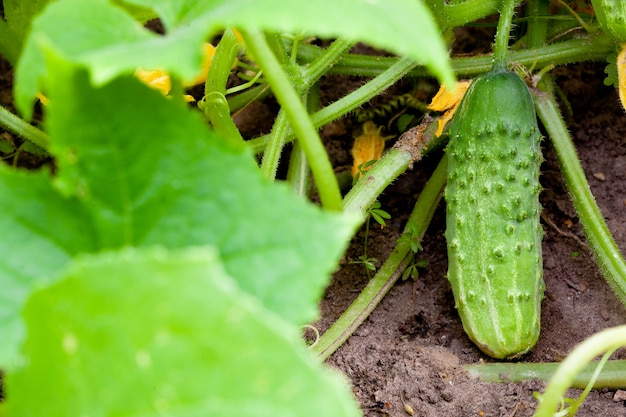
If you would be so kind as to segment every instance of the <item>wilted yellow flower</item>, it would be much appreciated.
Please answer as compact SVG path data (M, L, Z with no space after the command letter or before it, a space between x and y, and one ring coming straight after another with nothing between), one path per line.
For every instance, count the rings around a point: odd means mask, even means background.
M623 108L626 109L626 44L624 44L617 58L618 86L618 91L620 100Z
M171 89L171 80L169 75L166 71L160 70L146 70L141 68L136 70L135 74L138 79L150 87L159 90L163 95L168 95ZM183 81L183 86L188 87L193 86L205 82L208 71L216 48L208 42L203 45L203 54L204 58L201 70L195 78L189 81ZM190 102L195 100L191 95L185 95L185 100Z
M377 127L372 121L368 121L363 124L363 131L361 135L355 138L355 141L352 150L353 161L352 174L353 177L360 175L358 171L367 171L369 167L363 168L362 165L370 161L375 161L380 159L384 150L386 137L382 137L380 133L382 127Z
M36 95L37 97L43 105L47 106L49 103L49 102L48 98L41 93L37 93Z
M433 98L431 103L428 107L428 109L441 112L446 111L438 120L438 128L436 132L436 137L440 137L446 124L454 116L455 112L471 82L468 80L457 81L455 90L451 91L447 89L444 85L441 86L437 94Z
M166 96L170 93L171 87L171 79L168 73L162 70L147 70L140 68L135 71L135 76L146 85L159 91ZM215 52L215 47L209 43L203 43L203 60L202 69L196 77L190 81L182 83L186 87L190 87L205 82L208 71L210 67L213 56ZM37 93L37 96L43 105L48 105L49 101L42 93ZM192 102L196 100L190 95L184 95L185 101Z
M215 53L215 46L209 43L203 43L203 61L202 68L198 75L194 79L189 82L182 83L186 86L192 86L204 83L214 55Z
M171 89L171 82L170 77L168 73L162 70L146 70L140 68L135 71L135 76L142 82L148 86L155 89L159 91L164 95L168 95Z

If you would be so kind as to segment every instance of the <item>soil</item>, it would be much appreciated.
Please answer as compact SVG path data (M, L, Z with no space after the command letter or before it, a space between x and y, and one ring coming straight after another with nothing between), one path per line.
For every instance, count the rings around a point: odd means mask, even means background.
M545 384L537 380L518 383L489 383L470 378L462 369L461 365L494 361L481 353L464 334L446 277L445 206L442 201L426 234L418 257L428 262L416 281L408 280L397 283L365 322L327 362L348 377L365 416L409 416L410 406L416 416L445 416L526 417L532 415L536 406L533 392L542 390ZM523 360L534 362L560 361L578 343L600 330L626 322L626 312L603 278L590 252L564 184L550 141L544 140L543 147L545 161L542 166L543 249L546 296L542 304L541 336L536 346ZM615 89L604 85L604 63L588 63L556 69L553 73L572 109L569 125L592 191L622 252L626 251L626 114L620 107ZM368 256L384 261L392 250L421 189L437 162L437 155L422 161L395 181L380 198L382 208L392 215L385 228L371 226L368 237ZM315 324L322 333L340 316L369 280L363 265L351 263L363 254L365 231L361 230L354 238L321 303L321 319ZM322 134L337 171L350 171L352 137L359 125L351 116L325 127ZM614 401L614 390L591 391L578 413L579 417L607 417L626 416L626 403ZM268 131L276 106L272 101L255 105L238 120L245 135L251 136ZM322 101L331 101L362 84L362 79L330 76L322 81ZM7 63L0 63L0 104L11 107L11 73ZM25 155L16 161L32 168L46 160ZM413 89L411 82L402 82L392 88L387 97ZM19 140L0 130L0 135L19 144ZM476 48L472 42L459 46L475 52ZM613 357L626 359L626 351L620 350ZM580 391L571 389L567 396L577 397ZM434 93L435 84L421 91Z

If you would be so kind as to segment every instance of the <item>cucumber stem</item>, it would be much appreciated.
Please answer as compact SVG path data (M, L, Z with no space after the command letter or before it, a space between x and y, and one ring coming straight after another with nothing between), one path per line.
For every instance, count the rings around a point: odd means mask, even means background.
M310 189L310 171L306 156L299 142L295 142L291 154L288 166L287 178L287 182L290 186L293 192L297 195L304 198L309 198L308 194ZM315 83L309 91L306 98L307 111L311 112L319 108L320 104L319 84Z
M269 139L266 147L265 147L260 166L261 171L269 180L274 180L276 176L280 160L285 143L285 136L289 129L289 120L286 112L284 108L281 108L276 117L271 131L269 135Z
M552 81L550 75L544 75L539 85L539 91L534 91L535 105L539 116L553 144L560 164L563 177L584 231L596 258L597 263L602 271L605 278L620 301L626 306L626 263L609 230L602 214L591 192L570 135L560 113L553 91Z
M222 137L231 142L240 143L245 142L230 115L230 109L226 100L225 96L227 92L226 87L231 68L241 47L239 42L234 34L233 30L229 28L224 32L220 41L217 46L208 71L205 83L204 96L201 107L205 116L209 121L216 132Z
M495 40L494 53L494 59L493 70L502 70L506 69L507 63L507 54L509 43L510 33L514 11L518 1L514 0L502 0L502 9L500 13Z
M312 350L323 362L340 347L370 314L395 283L411 259L411 239L421 241L441 198L447 175L447 157L444 156L423 189L416 203L405 228L392 253L359 295L342 315L320 338ZM410 152L397 150L410 156ZM418 235L414 236L417 229Z
M519 63L528 67L540 69L550 65L563 65L587 61L604 61L608 55L615 51L615 43L611 38L601 32L576 38L554 43L531 49L511 50L507 53L509 62ZM398 62L399 58L391 57L378 57L355 54L346 54L329 70L328 74L374 77L379 75L393 65ZM471 76L486 72L493 66L493 53L470 57L455 57L451 58L453 72L459 76ZM323 52L322 48L310 45L304 45L299 48L298 58L301 63L310 62ZM426 67L417 65L406 76L413 78L430 76Z
M542 0L529 0L527 7L527 14L529 18L527 36L527 46L531 49L537 48L543 46L546 42L548 30L548 20L544 18L549 13L549 2Z
M383 154L382 158L373 165L351 189L344 197L344 211L364 214L389 184L407 169L409 165L418 161L423 155L431 152L434 147L441 145L441 138L435 138L437 123L432 121L421 135L420 144L416 145L410 141L405 145L401 143L403 139L399 138L395 146Z
M364 214L371 205L391 182L404 172L412 161L411 153L394 148L384 153L381 159L374 164L350 190L344 198L344 211L349 212L358 212Z
M49 143L49 139L47 134L23 120L6 109L2 106L0 106L0 125L6 129L31 142L43 149L48 151Z
M537 379L547 381L553 376L561 363L483 363L481 364L472 364L463 366L470 376L486 382L518 382L526 380ZM608 362L593 385L593 389L599 389L603 388L614 389L626 389L626 360L614 360ZM591 362L584 367L571 381L570 386L572 388L584 389L588 384L596 369L597 362Z
M250 30L240 30L247 47L256 58L257 62L264 72L267 81L290 122L293 130L300 141L308 160L319 192L322 205L325 209L338 211L342 210L342 199L338 183L328 156L321 140L298 93L291 84L288 76L272 52L262 32L250 28Z
M413 59L404 57L398 60L375 78L356 90L311 115L311 121L316 129L334 120L338 119L374 97L380 94L400 79L417 64ZM269 135L265 135L248 141L254 152L259 153L263 151L269 140ZM285 142L290 142L295 137L290 128Z
M299 74L295 90L303 97L307 92L337 60L353 46L354 42L338 39L325 49L324 52L305 68L297 67L295 63L290 63L289 66L294 68L291 72L296 72ZM261 171L270 179L275 179L279 163L290 129L289 121L286 116L285 109L281 108L275 122L269 137L268 145L266 146L261 165ZM299 44L294 41L294 45Z
M575 348L560 365L557 370L552 376L542 397L543 398L533 417L552 417L556 411L561 399L574 380L575 376L579 374L586 364L592 360L598 355L604 352L616 349L626 345L626 326L619 326L605 330L594 335L584 341Z

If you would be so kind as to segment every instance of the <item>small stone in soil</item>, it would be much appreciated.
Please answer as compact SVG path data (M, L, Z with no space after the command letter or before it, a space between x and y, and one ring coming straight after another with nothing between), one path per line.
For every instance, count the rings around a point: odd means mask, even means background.
M618 402L622 402L626 401L626 391L624 390L617 390L614 395L613 397L613 401Z

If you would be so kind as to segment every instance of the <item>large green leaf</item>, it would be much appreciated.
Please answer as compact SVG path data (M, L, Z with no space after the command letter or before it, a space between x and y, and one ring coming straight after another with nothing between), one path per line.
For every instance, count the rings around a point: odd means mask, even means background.
M225 417L240 416L309 416L312 412L324 416L356 416L360 414L346 386L339 377L322 368L306 350L295 328L268 311L256 300L238 289L224 271L215 252L204 247L170 253L162 249L132 250L78 258L62 275L56 284L34 294L24 310L29 335L23 349L28 362L6 376L6 415L59 417L76 416L199 416Z
M101 88L92 87L85 71L59 59L51 59L49 70L55 82L50 87L46 124L58 169L53 184L42 174L27 176L7 168L0 170L2 220L9 230L0 261L0 288L13 302L0 310L0 332L5 350L0 352L0 367L13 357L6 352L15 351L20 335L14 331L19 324L19 308L34 284L44 282L71 257L80 253L120 247L161 245L171 248L210 244L218 248L228 272L244 290L258 297L266 307L293 323L302 324L316 317L319 298L357 223L355 218L325 212L293 195L285 186L269 182L261 175L251 152L245 147L228 145L207 128L199 116L180 103L167 98L129 76L117 79ZM29 269L16 272L15 263L31 265Z
M9 33L3 33L3 35L10 38L3 40L11 43L11 50L16 52L20 51L30 29L31 23L33 19L51 0L31 0L27 1L19 0L3 0L4 17L6 21L6 27ZM11 60L15 57L7 57Z
M0 24L0 51L5 52L10 62L15 63L30 30L32 20L53 0L3 0L4 17L7 25ZM124 7L136 20L145 21L156 16L148 9L126 4L121 0L114 0L115 3ZM81 0L88 3L92 0Z
M23 336L23 329L19 320L19 313L25 299L34 288L45 285L49 282L51 273L65 265L73 254L79 251L93 251L94 233L90 225L89 216L85 209L76 203L75 199L62 197L50 187L50 175L45 172L32 173L12 172L2 163L0 170L0 227L3 237L0 242L0 331L2 338L0 345L0 363L4 364L15 361L15 348L17 343Z
M451 76L447 60L447 51L428 8L424 4L422 0L388 0L384 1L352 0L202 0L125 0L130 3L153 8L168 28L172 31L190 25L201 24L216 28L228 26L265 29L275 31L298 33L303 31L327 37L342 37L362 41L401 54L406 54L427 65L434 73L443 78Z
M175 102L148 88L132 77L120 78L101 88L92 88L85 72L59 62L54 68L55 84L51 88L47 127L59 167L57 185L78 195L90 209L101 248L161 244L170 247L211 244L217 246L229 272L244 289L262 298L268 306L290 320L301 324L315 317L317 310L316 302L356 225L356 219L326 213L294 196L284 187L266 180L259 171L255 159L247 147L228 145L208 129L198 114L188 110L184 103Z
M161 18L167 29L166 36L158 36L143 29L121 9L114 7L106 0L58 0L47 8L42 15L33 22L33 33L29 38L17 69L16 101L20 109L26 116L30 115L32 102L38 90L47 88L45 62L41 50L47 44L51 44L69 59L86 65L95 84L100 85L121 74L132 72L136 67L164 69L185 79L193 78L201 68L201 42L227 26L231 26L300 33L305 32L328 37L342 37L363 41L399 54L411 56L426 65L441 79L450 84L453 79L447 51L428 8L420 0L394 0L378 1L354 0L128 0L129 3L153 8Z

